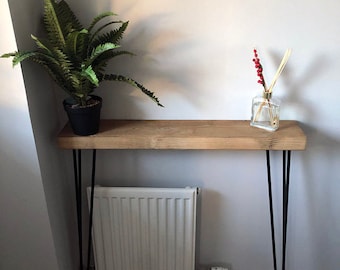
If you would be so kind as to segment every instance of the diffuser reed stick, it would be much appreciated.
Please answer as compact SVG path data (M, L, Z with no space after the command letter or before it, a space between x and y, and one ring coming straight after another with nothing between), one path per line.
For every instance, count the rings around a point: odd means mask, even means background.
M267 88L267 92L271 93L274 86L275 86L276 82L284 69L286 64L287 63L289 58L291 54L291 49L287 49L282 60L278 69L268 89Z

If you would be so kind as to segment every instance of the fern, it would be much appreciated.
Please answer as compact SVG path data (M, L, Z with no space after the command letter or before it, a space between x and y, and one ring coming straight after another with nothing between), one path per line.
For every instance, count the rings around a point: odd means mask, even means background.
M13 67L20 63L20 62L25 60L26 59L31 58L37 52L21 51L23 52L18 52L8 53L1 55L1 58L6 58L13 57L12 61L12 65Z
M103 13L102 13L95 17L91 23L88 29L89 31L90 32L91 32L95 25L100 21L105 18L109 16L112 16L117 15L112 12L105 12Z
M86 78L92 83L96 86L100 85L99 84L99 81L96 74L93 70L91 65L89 66L81 72L81 75Z
M103 25L96 30L92 35L92 39L93 39L104 29L109 26L113 24L121 24L124 22L122 21L112 21L110 22L109 22Z
M63 0L56 4L56 12L59 19L60 25L64 34L64 36L66 36L71 32L75 30L80 30L84 28L79 21L67 3Z
M98 45L92 52L89 58L88 63L88 64L92 63L95 59L101 55L106 52L114 49L120 47L112 43L106 43L104 44Z
M98 45L103 43L110 42L115 44L119 44L127 27L129 23L130 22L124 22L118 29L112 30L107 33L99 35L93 35L93 41L91 41L91 45L90 45L92 48L98 46Z
M112 74L105 74L103 78L103 80L113 81L124 82L129 84L134 87L138 88L145 94L160 106L163 107L164 107L160 102L158 98L155 96L154 92L151 91L146 88L141 84L134 80L128 77L122 75Z
M14 66L26 60L30 60L42 66L56 83L69 95L82 104L86 104L87 96L95 90L99 83L105 80L112 81L119 81L127 83L140 90L160 106L162 106L155 94L133 79L121 75L111 74L106 74L105 70L109 61L118 56L127 55L133 55L133 53L124 50L120 51L117 49L129 22L115 21L110 21L99 25L104 19L116 15L112 12L104 12L95 17L87 29L83 27L65 0L58 1L54 0L44 0L44 7L43 22L47 35L47 39L43 39L30 35L38 49L30 51L19 51L3 54L0 57L5 58L12 57L12 64ZM105 32L103 31L114 25L118 27Z
M60 25L58 16L57 15L56 10L56 6L57 4L53 1L55 0L44 0L45 5L44 8L44 21L45 29L52 44L58 47L64 47L65 45L65 37Z
M84 57L83 53L84 49L85 51L87 50L86 43L85 41L88 35L88 31L85 29L80 30L82 31L74 31L70 33L67 37L66 42L65 51L74 62L81 62Z
M31 35L31 37L36 43L36 44L38 47L39 48L44 51L48 54L52 54L52 53L48 47L50 46L44 44L43 42L33 35Z

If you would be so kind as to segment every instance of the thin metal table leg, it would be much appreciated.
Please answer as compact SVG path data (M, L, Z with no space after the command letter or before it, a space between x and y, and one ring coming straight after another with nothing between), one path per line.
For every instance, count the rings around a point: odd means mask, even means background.
M268 187L269 202L270 212L271 232L272 244L272 248L273 262L274 270L277 270L276 251L275 234L274 218L273 207L272 193L271 176L270 157L270 155L269 150L266 150L267 171Z
M82 197L81 193L82 189L81 181L82 183L81 176L81 150L73 150L73 155L74 177L75 181L76 203L77 217L78 233L79 263L79 270L83 270L83 258L82 237ZM78 153L78 158L77 156Z
M287 231L288 211L289 187L290 175L290 171L291 151L289 150L287 151L283 151L283 227L282 258L282 270L285 270L286 252L286 243Z
M83 238L82 233L83 235L82 216L82 172L81 174L82 167L81 154L81 150L73 150L73 158L74 174L75 184L76 198L77 214L78 236L79 260L79 269L83 270ZM87 269L90 269L91 255L91 245L93 217L93 210L94 192L95 180L96 158L96 151L94 148L93 152L92 163L91 188L90 212L89 219L88 246L87 259Z
M88 239L88 244L87 265L87 269L90 269L91 255L92 231L93 217L93 209L94 193L95 179L96 159L96 151L94 148L93 152L92 163L92 168L91 185L90 204L89 226Z

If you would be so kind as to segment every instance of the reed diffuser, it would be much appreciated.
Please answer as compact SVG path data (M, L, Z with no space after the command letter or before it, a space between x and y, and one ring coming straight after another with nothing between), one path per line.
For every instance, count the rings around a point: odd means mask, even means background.
M254 97L252 101L252 113L250 125L256 127L264 129L270 131L276 131L279 127L280 101L277 99L272 97L272 91L287 62L289 58L291 53L291 49L287 49L283 57L279 67L269 87L267 87L263 74L263 66L261 65L257 50L254 48L254 56L253 60L256 70L257 68L258 83L263 86L263 91L262 95Z

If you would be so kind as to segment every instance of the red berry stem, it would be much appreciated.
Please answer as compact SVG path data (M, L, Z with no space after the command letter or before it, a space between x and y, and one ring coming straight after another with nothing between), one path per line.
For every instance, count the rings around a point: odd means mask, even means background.
M258 56L257 50L255 48L254 51L254 56L253 61L257 70L257 75L259 78L258 83L262 85L263 86L265 91L267 90L264 77L263 74L263 68L260 62L260 60Z

